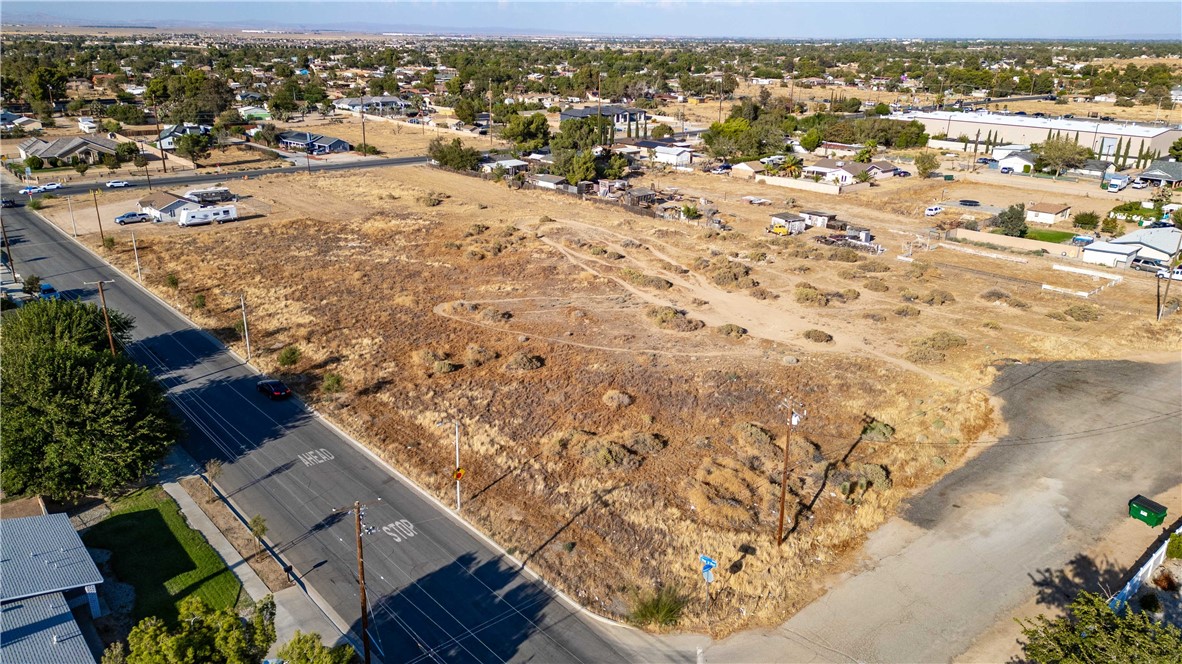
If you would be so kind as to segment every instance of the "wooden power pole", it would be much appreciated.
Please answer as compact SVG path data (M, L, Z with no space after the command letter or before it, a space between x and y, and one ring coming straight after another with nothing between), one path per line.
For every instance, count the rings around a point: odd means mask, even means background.
M105 243L105 238L102 227L101 222L101 216L98 205L97 200L97 190L92 190L92 196L96 213L96 219L98 224L98 228L100 233L100 241Z
M374 527L366 526L363 522L364 508L370 505L380 503L380 498L374 501L363 503L359 501L355 501L350 509L342 508L333 509L334 513L353 511L355 518L355 526L359 591L361 611L361 630L363 657L364 664L370 664L371 660L368 627L368 607L364 568L364 557L362 535L375 532Z
M786 499L790 453L790 446L792 430L803 417L804 413L796 413L790 400L785 398L781 403L781 407L787 408L789 415L789 424L785 441L779 505L779 519L776 542L777 546L781 546L783 542L783 536L785 521Z
M108 338L111 352L113 356L117 355L110 323L107 306L105 300L104 284L109 283L114 283L114 280L100 280L95 282L84 282L85 285L97 285Z

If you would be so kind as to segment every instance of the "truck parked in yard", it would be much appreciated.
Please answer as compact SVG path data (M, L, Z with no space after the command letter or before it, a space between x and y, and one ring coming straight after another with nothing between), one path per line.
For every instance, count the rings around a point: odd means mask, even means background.
M1107 180L1106 190L1113 193L1121 191L1127 187L1130 183L1130 179L1128 176L1114 175Z

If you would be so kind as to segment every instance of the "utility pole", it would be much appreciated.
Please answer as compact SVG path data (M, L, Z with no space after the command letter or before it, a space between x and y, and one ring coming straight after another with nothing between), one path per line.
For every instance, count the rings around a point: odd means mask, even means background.
M240 299L243 325L243 333L246 350L246 361L249 362L251 358L251 349L245 302L245 298L244 293L240 295Z
M455 469L453 476L456 482L456 511L459 512L461 508L461 488L460 484L465 472L460 463L460 425L458 419L454 421L455 441ZM446 426L447 422L440 422L438 426Z
M160 117L158 109L158 105L153 105L153 112L156 120L157 136L157 149L160 151L162 159L162 169L165 174L167 174L167 154L161 142L160 135L162 133L160 121Z
M3 224L3 217L0 215L0 239L3 243L3 247L4 251L7 256L8 266L12 273L15 283L17 274L16 270L14 257L11 251L11 246L8 240L5 228Z
M67 201L68 203L73 231L73 237L77 238L78 234L77 231L76 222L74 214L72 207L72 196L67 196Z
M777 547L782 546L785 519L786 493L788 478L791 434L793 429L803 418L804 412L798 414L794 409L794 405L788 397L780 402L780 407L789 410L789 425L787 431L784 452L779 509L779 521L776 541Z
M489 82L489 115L487 128L489 137L490 144L493 144L493 117L494 95L492 87L492 80L490 77Z
M95 282L84 282L84 285L97 285L105 323L108 338L110 346L110 350L113 356L117 355L110 323L107 306L105 301L104 284L109 283L114 283L114 280L100 280Z
M136 264L137 275L137 279L142 285L142 275L141 266L138 254L138 248L135 236L133 231L132 236L133 250L135 258Z
M597 145L602 145L603 141L602 112L602 71L597 71L597 116L596 120L597 138Z
M105 238L102 227L101 222L101 217L97 201L97 188L96 190L92 190L92 194L94 205L96 212L96 217L100 234L100 240L105 243Z
M368 606L366 592L364 569L364 560L362 536L376 531L375 528L363 525L364 508L370 505L380 503L380 498L374 501L363 503L355 500L351 510L341 508L333 509L334 513L352 511L355 516L355 524L357 560L361 610L361 631L363 651L363 661L367 664L371 662L369 637L368 632Z
M150 176L150 172L149 165L145 164L145 176L147 179L147 183L150 191L152 190L152 186Z
M361 119L362 141L363 145L367 145L365 126L365 121L366 101L364 93L361 98L361 108L360 113ZM362 156L364 156L364 150Z
M723 100L721 86L722 88L722 80L721 76L718 80L718 94L719 98L718 119L718 123L722 123L722 112Z

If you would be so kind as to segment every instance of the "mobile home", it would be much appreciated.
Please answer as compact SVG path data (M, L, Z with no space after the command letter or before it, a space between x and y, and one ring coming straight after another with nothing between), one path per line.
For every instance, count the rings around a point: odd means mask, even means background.
M185 210L178 222L179 226L184 227L204 225L234 221L238 219L236 206L232 205L224 205L226 206L207 207L194 210Z

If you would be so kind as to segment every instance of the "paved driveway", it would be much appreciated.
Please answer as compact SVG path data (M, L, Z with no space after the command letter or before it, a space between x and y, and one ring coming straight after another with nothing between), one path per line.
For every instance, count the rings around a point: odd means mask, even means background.
M1128 570L1108 568L1082 555L1126 517L1126 500L1137 494L1158 495L1182 484L1182 389L1182 365L1105 361L1025 365L1009 368L993 390L1006 401L1002 413L1011 433L924 493L913 498L903 513L872 535L863 551L866 571L848 578L776 630L739 634L706 650L709 661L777 662L850 661L927 662L948 661L965 651L975 638L1035 596L1045 604L1061 605L1077 588L1064 574L1083 576L1085 586L1120 585Z

